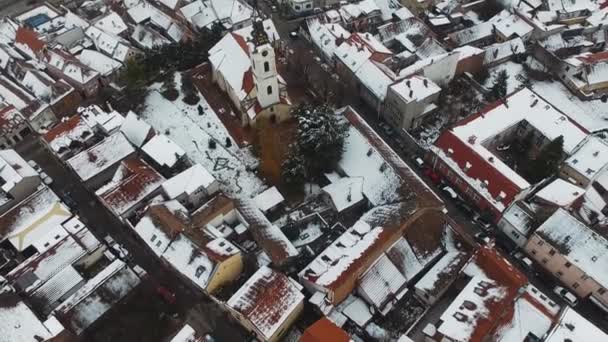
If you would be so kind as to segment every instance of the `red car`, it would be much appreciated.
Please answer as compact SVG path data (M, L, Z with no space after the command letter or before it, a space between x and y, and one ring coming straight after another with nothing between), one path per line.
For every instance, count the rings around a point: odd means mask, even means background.
M429 177L432 182L437 185L441 183L441 177L437 174L430 168L429 168L425 170L424 173L427 177Z
M156 291L162 298L165 302L172 305L176 303L176 298L175 294L165 287L161 286L156 287Z

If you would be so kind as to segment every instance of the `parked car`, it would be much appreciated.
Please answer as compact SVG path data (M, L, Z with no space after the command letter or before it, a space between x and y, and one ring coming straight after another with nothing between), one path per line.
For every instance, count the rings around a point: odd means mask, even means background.
M483 216L479 214L475 214L473 218L474 222L475 222L483 229L487 231L493 230L492 229L492 223L488 222Z
M443 188L442 186L442 191L443 191L451 198L455 200L458 199L458 195L457 194L452 188L448 186L444 186Z
M176 303L176 298L175 293L174 293L167 288L163 286L157 286L156 291L166 303L171 304L171 305Z
M483 245L489 244L491 241L491 239L486 233L482 232L478 232L474 234L474 239L479 243Z
M553 290L553 292L562 298L569 305L573 307L577 305L578 303L578 298L572 293L566 289L560 286L556 286Z
M523 252L517 252L513 254L513 256L522 266L530 271L534 271L534 265L531 259L526 256Z
M50 185L53 183L53 179L47 174L43 171L41 172L40 173L40 177L45 185L49 186Z
M33 160L29 160L27 163L36 171L40 173L41 171L41 169L39 165Z
M290 38L292 39L296 39L300 36L299 35L297 31L291 31L289 34Z
M419 169L423 169L425 166L425 164L422 158L418 157L414 157L413 159L415 166L419 168Z
M66 191L62 197L62 200L66 205L72 209L74 209L78 207L78 206L75 200L71 197L71 193Z

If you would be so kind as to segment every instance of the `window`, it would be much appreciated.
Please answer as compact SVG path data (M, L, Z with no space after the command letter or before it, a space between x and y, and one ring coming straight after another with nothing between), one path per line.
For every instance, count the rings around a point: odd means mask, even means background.
M574 283L572 287L575 289L576 289L580 286L579 285L578 283Z
M520 235L514 231L511 231L511 234L517 239L519 239Z
M156 244L157 247L160 247L162 243L162 241L158 240Z
M306 3L305 8L309 9L313 6L311 4L307 4Z
M559 270L556 274L557 277L559 277L563 276L563 273L560 271Z
M295 5L294 8L297 12L298 11L302 8L298 5Z
M606 289L604 288L599 288L598 291L599 294L602 295L606 292Z
M549 252L549 255L553 256L554 254L555 256L556 251L553 249L552 248Z
M267 88L267 94L270 95L272 94L272 86L269 85Z
M537 254L536 250L531 250L531 254L536 255Z
M201 276L205 271L205 267L201 266L197 267L197 268L195 272L195 276L197 279L201 277Z
M542 261L543 264L545 264L549 261L548 260L547 258L543 258Z
M572 264L570 262L566 262L565 265L566 268L570 268Z
M269 62L267 61L265 61L264 64L264 72L269 72L270 70Z
M151 238L152 243L153 242L157 239L157 235L153 235Z
M544 243L544 241L542 240L540 240L536 243L540 246L542 246Z

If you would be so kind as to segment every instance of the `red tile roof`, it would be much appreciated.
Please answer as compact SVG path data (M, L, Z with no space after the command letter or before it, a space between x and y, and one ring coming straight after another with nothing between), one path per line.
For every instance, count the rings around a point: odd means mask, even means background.
M249 68L243 75L242 89L244 90L246 94L249 94L253 89L255 85L255 83L253 77L253 73L251 68Z
M79 125L82 120L80 115L74 115L67 120L63 121L56 125L45 134L41 137L48 143L52 142L57 137L69 132Z
M232 33L231 34L236 41L243 50L244 51L249 55L249 47L244 37L238 34Z
M608 51L605 51L597 53L578 57L578 59L585 62L589 64L595 64L593 63L603 62L608 60Z
M122 177L116 185L104 193L100 194L102 201L118 215L123 214L142 200L161 185L165 180L157 171L140 159L123 160L116 174L122 173Z
M21 126L25 121L25 120L19 113L12 105L6 105L0 109L0 134L7 134L13 130Z
M27 46L35 53L41 51L46 45L46 43L39 39L39 35L36 32L25 27L18 27L20 28L16 31L15 42L23 44Z
M299 341L302 342L350 342L350 336L342 329L329 320L327 318L323 317L312 325L307 328L302 336Z

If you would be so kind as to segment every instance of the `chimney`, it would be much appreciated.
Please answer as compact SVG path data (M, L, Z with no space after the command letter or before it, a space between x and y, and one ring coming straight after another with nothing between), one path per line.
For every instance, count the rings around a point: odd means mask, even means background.
M425 87L428 87L428 80L427 79L423 79L423 83Z
M413 97L413 90L410 89L409 96L410 98Z
M407 88L408 86L408 89L411 85L411 83L409 79L406 81Z

